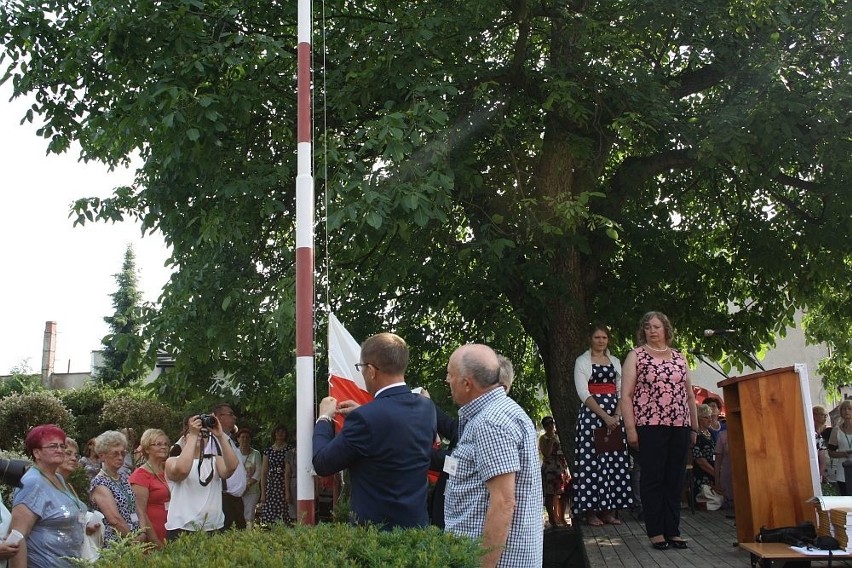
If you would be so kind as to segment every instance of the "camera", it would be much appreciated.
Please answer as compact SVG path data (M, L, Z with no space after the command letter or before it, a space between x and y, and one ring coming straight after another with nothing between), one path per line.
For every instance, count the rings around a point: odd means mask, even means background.
M30 466L29 462L22 460L9 460L0 458L0 482L10 485L10 486L21 487L21 479Z
M210 414L200 414L199 418L201 422L201 427L207 429L214 428L217 424L217 420L215 416Z

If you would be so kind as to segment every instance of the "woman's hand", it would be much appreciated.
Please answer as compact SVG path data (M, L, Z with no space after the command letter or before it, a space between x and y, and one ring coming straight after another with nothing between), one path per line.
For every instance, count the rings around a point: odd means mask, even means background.
M85 530L86 534L90 536L98 532L101 526L102 525L98 522L92 522L94 523L90 523L86 524Z
M602 420L610 433L614 431L619 425L620 421L619 417L612 415L608 415Z
M626 436L628 445L633 448L639 450L639 439L638 434L634 427L626 430Z
M11 558L17 554L19 549L20 545L19 543L11 544L4 542L0 542L0 560L6 560Z

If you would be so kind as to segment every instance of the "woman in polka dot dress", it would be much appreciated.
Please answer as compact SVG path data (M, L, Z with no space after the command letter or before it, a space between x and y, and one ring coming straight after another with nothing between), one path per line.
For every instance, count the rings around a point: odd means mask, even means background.
M263 451L261 478L261 496L260 501L263 505L261 514L262 520L266 523L282 522L287 524L291 522L288 505L289 495L289 488L287 484L287 454L291 448L287 444L288 430L282 425L277 425L273 431L273 445Z
M584 514L587 524L600 527L603 523L622 524L613 513L632 504L628 450L597 454L595 449L594 436L595 428L606 427L613 430L620 426L621 414L619 399L621 368L619 360L607 352L610 336L609 329L603 325L595 325L590 336L590 349L577 358L575 365L574 380L578 395L582 403L578 416L575 434L575 463L573 485L573 508L576 518Z

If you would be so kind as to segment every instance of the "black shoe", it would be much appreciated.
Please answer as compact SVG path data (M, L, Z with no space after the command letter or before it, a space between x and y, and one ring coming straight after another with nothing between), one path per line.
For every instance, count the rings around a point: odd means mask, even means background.
M667 539L666 541L672 548L679 549L687 549L688 547L687 541L681 540Z
M665 541L661 541L659 542L652 542L651 544L654 549L659 550L667 550L669 547L669 542Z

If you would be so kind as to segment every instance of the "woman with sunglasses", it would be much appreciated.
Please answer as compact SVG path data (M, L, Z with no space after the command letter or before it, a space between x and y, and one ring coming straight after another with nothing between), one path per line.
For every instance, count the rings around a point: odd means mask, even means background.
M18 551L9 561L10 568L48 568L73 566L68 558L80 558L84 535L86 507L75 495L57 471L66 459L66 436L63 430L55 425L40 425L33 428L25 438L26 453L32 458L34 464L21 479L22 487L14 496L10 530L16 530L25 537L20 542Z
M107 547L118 538L138 530L140 526L140 518L134 493L129 483L127 474L121 470L127 453L127 440L122 433L115 431L106 431L96 438L95 449L102 463L101 471L92 479L90 486L90 499L94 509L100 511L104 516L104 546ZM138 537L138 541L146 541L146 535L141 532Z

